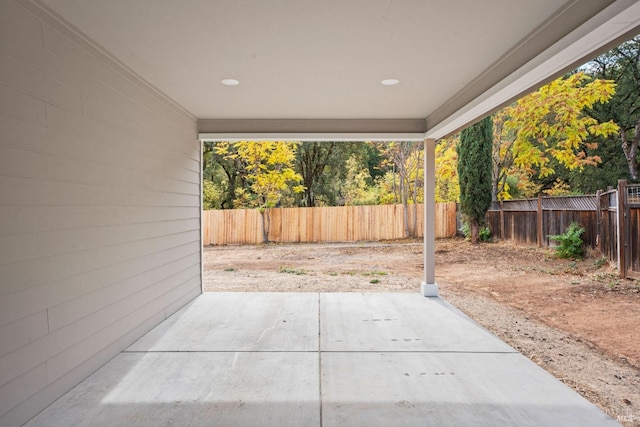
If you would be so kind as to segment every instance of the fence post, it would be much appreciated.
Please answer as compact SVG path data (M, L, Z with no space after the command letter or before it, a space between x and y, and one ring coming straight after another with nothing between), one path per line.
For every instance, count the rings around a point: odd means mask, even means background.
M542 201L543 203L542 194L540 193L538 194L537 215L537 241L538 247L542 247L543 239L543 206Z
M602 225L602 206L601 201L602 191L597 189L596 194L596 245L598 250L601 255L603 254L602 245L602 238L603 234Z
M503 200L500 200L499 205L500 209L499 214L500 240L505 240L505 232L504 213Z
M619 277L626 278L627 269L626 268L626 232L625 234L626 225L625 204L626 188L627 180L618 180L617 197L617 241L618 263Z

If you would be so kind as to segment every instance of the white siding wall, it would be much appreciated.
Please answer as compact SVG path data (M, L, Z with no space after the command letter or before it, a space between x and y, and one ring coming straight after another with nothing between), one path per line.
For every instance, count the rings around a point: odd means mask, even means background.
M195 119L28 1L0 0L0 425L18 425L26 421L151 328L201 292L200 259L199 146Z

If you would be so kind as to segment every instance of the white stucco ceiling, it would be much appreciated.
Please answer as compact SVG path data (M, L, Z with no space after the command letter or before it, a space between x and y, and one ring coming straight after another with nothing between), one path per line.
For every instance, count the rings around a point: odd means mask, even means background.
M611 0L182 0L38 0L60 16L199 119L262 119L261 124L276 119L411 119L425 121L425 129L440 126L443 133L452 130L441 126L508 82L523 76L562 48L554 44L576 31L586 34L614 16L618 16L636 2L620 0L611 5ZM638 26L637 16L618 29L617 33L625 33ZM239 79L240 85L232 87L223 86L220 81L225 78ZM399 78L400 84L388 87L379 83L386 78ZM520 83L519 90L527 89L532 85Z

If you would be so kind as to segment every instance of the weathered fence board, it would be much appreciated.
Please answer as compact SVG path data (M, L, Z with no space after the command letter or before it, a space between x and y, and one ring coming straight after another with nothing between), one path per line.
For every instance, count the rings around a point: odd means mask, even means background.
M326 242L387 240L405 238L402 205L376 205L371 206L320 207L310 208L274 208L269 210L268 240L274 242ZM263 242L262 227L262 217L258 209L238 209L234 210L215 210L203 211L203 245L246 244L255 244ZM436 208L435 238L452 237L456 234L456 203L437 203ZM416 214L416 236L423 236L424 224L423 204L417 204L415 215L412 206L409 207L409 224L413 224Z
M618 221L622 222L618 227L618 235L620 240L619 249L619 258L618 263L621 276L627 278L640 279L640 184L629 184L625 181L621 180L618 185L618 210L623 214L618 216Z
M600 194L600 205L598 209L598 228L598 248L601 254L611 261L618 262L618 203L617 198L618 194L615 190Z
M609 261L618 263L620 277L640 279L640 184L628 184L625 180L620 180L617 189L586 196L544 197L533 199L510 201L495 203L487 214L487 222L494 235L502 239L515 240L517 243L542 246L553 246L557 245L548 236L563 234L572 222L580 224L585 230L582 237L585 245L599 250Z
M558 235L564 233L571 222L576 222L585 228L583 239L586 245L594 247L597 245L598 233L598 222L597 199L595 195L589 196L553 197L541 197L537 200L533 199L506 201L494 205L487 215L487 222L493 234L502 239L513 240L521 244L544 246L554 246L555 242L549 239L549 235Z
M628 254L626 268L627 266L627 276L637 279L640 279L640 208L629 208L627 220L629 225L629 230L627 242Z

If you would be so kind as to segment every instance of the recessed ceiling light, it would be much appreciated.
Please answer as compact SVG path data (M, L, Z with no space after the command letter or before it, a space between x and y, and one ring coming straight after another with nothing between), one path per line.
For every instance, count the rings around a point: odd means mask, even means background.
M381 81L381 84L387 86L391 86L399 84L399 80L397 79L385 79Z
M234 86L239 85L240 82L238 80L234 79L228 79L230 78L221 80L221 83L226 86Z

